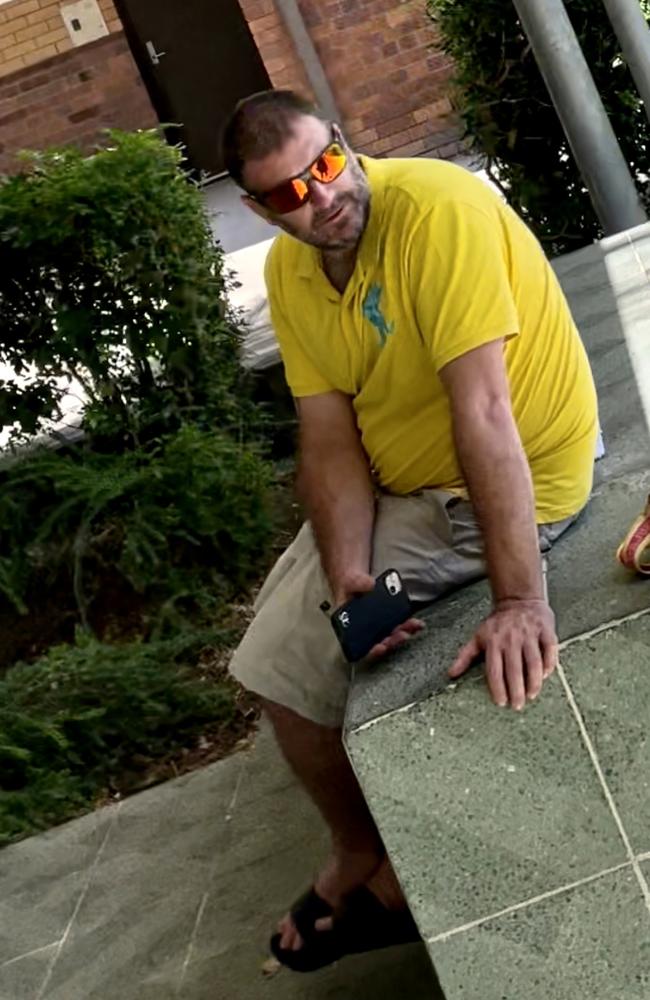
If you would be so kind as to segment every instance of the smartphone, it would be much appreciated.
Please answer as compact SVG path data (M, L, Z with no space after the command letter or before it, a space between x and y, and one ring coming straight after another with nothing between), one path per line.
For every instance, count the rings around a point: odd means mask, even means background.
M398 571L390 568L377 577L373 590L354 597L332 612L331 622L347 661L353 663L363 659L372 648L388 636L398 626L406 621L412 615L411 602Z

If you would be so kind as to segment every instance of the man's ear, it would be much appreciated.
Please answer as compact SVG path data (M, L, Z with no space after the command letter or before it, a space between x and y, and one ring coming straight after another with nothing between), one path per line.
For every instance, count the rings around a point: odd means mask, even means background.
M241 195L241 202L244 204L256 214L272 225L276 224L271 215L265 208L254 199L247 195Z

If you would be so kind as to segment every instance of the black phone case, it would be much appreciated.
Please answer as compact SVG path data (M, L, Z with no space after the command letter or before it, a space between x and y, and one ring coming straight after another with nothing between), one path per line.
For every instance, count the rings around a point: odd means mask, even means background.
M373 590L353 598L332 612L331 622L347 661L354 663L364 658L374 645L386 638L399 625L406 621L411 615L411 602L397 571L388 569L378 577ZM398 593L390 593L387 584L387 577L397 576L401 588Z

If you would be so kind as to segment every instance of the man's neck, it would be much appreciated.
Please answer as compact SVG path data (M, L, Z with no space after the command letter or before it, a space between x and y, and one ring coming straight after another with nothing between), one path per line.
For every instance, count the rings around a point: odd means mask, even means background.
M348 250L328 251L323 250L321 256L323 268L330 282L339 293L343 294L354 270L358 248L354 247Z

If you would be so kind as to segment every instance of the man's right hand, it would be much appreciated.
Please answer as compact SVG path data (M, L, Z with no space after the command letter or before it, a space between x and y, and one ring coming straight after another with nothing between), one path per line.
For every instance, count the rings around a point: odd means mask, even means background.
M369 574L361 571L348 571L336 581L333 587L334 607L337 608L355 596L372 591L375 585L375 578ZM425 626L421 620L416 618L410 618L395 628L391 634L371 649L367 655L366 660L376 660L402 645L412 636L423 630Z

